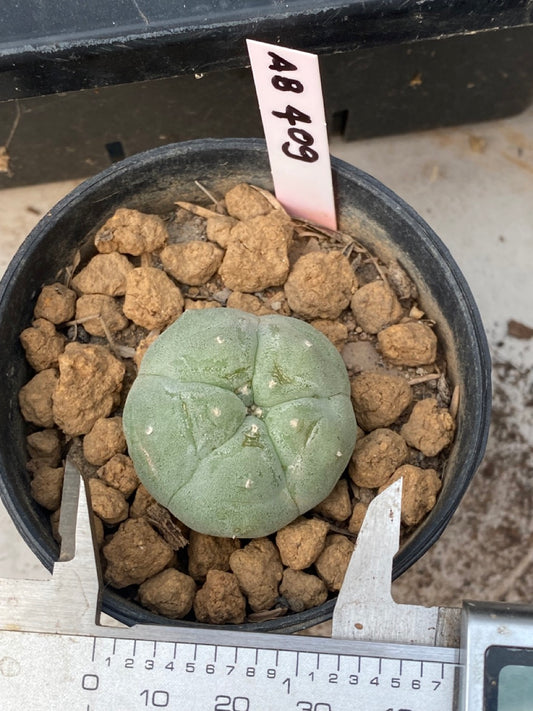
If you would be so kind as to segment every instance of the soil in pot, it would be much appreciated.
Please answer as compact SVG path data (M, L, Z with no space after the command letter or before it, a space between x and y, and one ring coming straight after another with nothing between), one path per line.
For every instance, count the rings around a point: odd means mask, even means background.
M454 435L458 393L451 393L445 361L433 325L418 306L416 285L396 262L382 263L351 237L290 219L270 193L241 183L206 207L179 202L174 213L159 216L121 208L95 232L93 255L66 266L64 280L44 286L36 302L33 323L20 335L28 361L37 374L20 391L20 406L28 427L27 439L33 498L51 512L52 527L58 524L64 459L67 450L87 476L106 582L151 610L170 618L221 624L267 619L312 608L337 594L369 501L399 475L404 477L403 536L407 536L436 504L447 452ZM327 336L342 355L350 379L352 400L360 430L350 465L329 496L321 504L271 536L252 540L217 538L189 530L151 497L139 480L127 451L121 420L122 406L146 349L184 310L229 307L259 315L275 313L304 319Z

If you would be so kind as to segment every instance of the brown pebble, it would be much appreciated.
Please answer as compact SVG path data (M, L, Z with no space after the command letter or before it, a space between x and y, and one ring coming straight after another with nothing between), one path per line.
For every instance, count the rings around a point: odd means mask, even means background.
M87 294L81 296L76 303L76 320L80 321L87 332L92 335L100 337L107 337L107 332L113 334L122 330L128 326L128 320L124 315L117 301L113 297L102 294Z
M97 472L97 476L114 489L117 489L127 500L137 488L139 484L139 480L135 470L133 462L130 457L122 453L118 453L111 457Z
M332 251L330 252L311 252L300 257L293 266L285 284L285 292L290 308L296 313L306 318L336 319L347 306L357 285L356 277L347 258L340 252Z
M393 325L381 331L378 335L379 346L384 357L392 364L416 367L431 364L435 362L437 351L437 339L433 330L427 325L419 321L411 321Z
M110 296L120 296L125 294L126 288L126 278L128 273L133 270L133 266L126 256L114 252L109 254L96 254L89 262L72 280L72 285L81 293L102 294Z
M73 436L85 434L91 430L98 419L108 416L119 402L125 370L124 364L114 356L105 346L74 343L67 344L64 352L59 358L59 378L53 394L53 414L55 422L65 434Z
M233 218L221 215L208 218L206 224L206 235L209 240L215 242L225 249L228 245L231 239L231 231L238 221Z
M348 334L348 330L345 324L344 324L339 321L324 319L316 319L310 322L312 326L323 333L333 344L338 350L342 350L345 344Z
M231 573L218 570L208 570L206 582L196 595L194 603L194 611L198 621L216 624L239 624L244 622L245 617L246 601L240 590L237 578Z
M48 466L55 467L59 465L61 457L61 444L59 434L56 429L46 429L29 434L26 439L29 457L44 461Z
M119 523L127 518L129 507L122 493L108 485L99 479L91 478L88 482L91 500L92 510L103 522L109 525L113 525Z
M260 192L249 185L244 183L240 183L228 191L225 196L225 202L227 211L230 216L239 220L247 220L258 216L265 215L271 212L273 208L270 202Z
M215 568L219 570L225 571L229 570L229 563L231 554L240 547L240 543L239 539L224 538L211 536L191 531L188 550L189 558L189 574L196 580L200 581L204 579L210 569Z
M309 574L299 570L294 570L290 568L286 568L283 574L283 578L280 587L280 593L287 602L290 608L294 612L300 612L322 604L326 601L328 594L325 584L320 578L315 575Z
M157 338L160 333L159 329L156 329L148 334L145 338L141 339L136 349L134 357L134 362L137 368L138 369L146 352L149 347Z
M164 272L154 267L140 267L134 269L128 274L126 282L125 299L123 307L124 314L136 324L150 330L164 328L177 319L183 310L184 301L180 290Z
M152 504L156 503L154 497L151 496L143 484L140 484L136 490L135 497L130 507L130 518L140 518L146 515L147 510Z
M243 548L235 551L231 554L229 564L232 571L236 576L242 591L247 597L249 605L253 611L269 610L273 607L278 595L278 586L283 574L283 567L277 549L269 539L265 538L253 540Z
M419 523L423 518L435 505L437 495L442 485L437 472L433 469L424 469L408 464L400 466L385 485L379 489L379 493L401 477L403 477L402 492L402 523L407 526L413 526Z
M133 209L119 208L104 224L96 233L94 242L97 250L101 253L117 252L134 255L139 255L156 250L162 247L168 239L168 235L165 223L159 216L152 214L146 214Z
M219 269L219 274L226 287L232 290L248 293L283 284L286 280L289 269L288 250L293 230L291 223L277 210L267 215L259 216L245 222L240 222L233 228L223 261Z
M209 308L220 308L221 304L217 301L213 300L200 299L194 300L196 299L185 298L184 303L184 310L201 310Z
M398 321L402 315L402 308L396 296L387 283L379 280L367 284L359 288L352 297L350 305L357 323L366 333L375 334L384 328Z
M271 314L276 312L264 305L262 301L257 297L251 294L247 294L235 291L230 294L227 300L226 306L229 308L235 308L258 316Z
M70 320L74 316L76 297L76 292L57 282L43 287L38 297L34 310L35 319L43 318L54 324L60 324Z
M308 568L317 558L324 547L329 527L327 522L316 519L299 518L278 531L276 535L276 542L283 564L297 570Z
M161 251L160 256L164 269L178 281L187 285L203 285L214 275L221 263L224 252L212 243L197 240L189 242L168 245Z
M416 403L407 422L401 429L401 433L409 445L419 450L427 457L434 457L453 441L455 430L455 422L447 409L440 408L435 398L427 398Z
M52 395L55 390L58 380L58 372L54 369L47 369L39 372L22 387L19 392L19 403L23 417L25 420L43 428L51 428L54 424L54 419L52 409Z
M341 522L347 519L350 515L352 510L349 491L348 482L342 477L337 483L332 491L327 498L322 501L319 505L314 508L314 511L336 522Z
M353 534L357 534L360 532L366 513L368 509L368 505L360 501L354 505L352 514L348 523L348 530Z
M387 427L395 422L412 401L412 394L410 386L404 377L382 372L370 372L362 372L351 381L351 396L358 424L367 431L382 427Z
M340 589L354 549L354 544L341 534L331 534L327 537L324 549L316 561L315 566L317 573L324 582L329 591L338 592Z
M174 558L174 552L143 518L126 520L120 526L118 530L103 547L102 551L107 564L104 576L106 581L118 589L134 584L140 584L170 565Z
M58 366L58 356L63 352L66 342L66 338L56 330L53 323L43 318L38 318L32 324L32 326L21 332L20 339L25 352L26 359L35 371L39 371Z
M191 610L196 592L196 584L191 577L173 568L167 568L144 582L139 586L139 599L142 605L156 613L172 619L180 619L186 616Z
M61 498L64 472L63 467L55 468L44 466L39 468L31 483L31 493L36 502L48 510L53 511L59 507L61 503Z
M408 459L409 451L404 438L392 430L383 428L379 428L374 430L357 442L352 457L349 467L349 473L352 480L356 485L367 488L377 488L383 485L398 467Z
M127 446L122 424L122 418L118 416L113 417L97 419L92 428L83 439L83 453L88 462L97 466L101 466L112 457L116 454L125 452Z

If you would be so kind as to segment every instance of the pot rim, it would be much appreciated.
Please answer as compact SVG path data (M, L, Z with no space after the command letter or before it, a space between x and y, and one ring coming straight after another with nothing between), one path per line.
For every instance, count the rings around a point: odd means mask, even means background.
M417 528L417 534L407 547L402 547L394 559L393 580L402 574L432 546L442 533L468 488L471 478L481 461L489 433L491 389L489 348L480 315L466 280L447 247L421 216L400 197L371 175L335 157L331 157L335 188L341 179L363 186L378 202L385 202L400 220L416 233L424 236L424 244L434 259L445 263L456 290L465 305L477 350L473 366L479 386L477 393L480 419L472 442L463 464L470 474L460 479L460 485L445 497L439 495L429 526L427 517ZM257 151L266 155L266 144L263 139L230 138L226 139L197 139L158 147L126 158L82 182L51 208L28 235L11 260L0 282L0 304L9 296L14 287L14 280L21 265L28 260L35 245L71 210L81 201L88 199L95 190L128 174L139 166L157 165L161 159L186 159L187 154L220 150L229 151ZM253 631L294 632L324 621L331 617L335 603L335 597L315 608L272 620L238 625L206 625L196 622L170 620L143 610L143 622L150 623ZM34 528L38 521L37 516L28 520L19 514L9 482L0 472L0 497L26 543L44 565L51 571L56 558L44 541L35 537ZM117 593L108 591L101 610L128 624L132 624L131 604Z

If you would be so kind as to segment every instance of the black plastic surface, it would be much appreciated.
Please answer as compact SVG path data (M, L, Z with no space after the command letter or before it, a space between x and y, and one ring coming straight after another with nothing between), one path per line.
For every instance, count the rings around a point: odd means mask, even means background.
M0 103L0 143L6 138L19 110L20 120L9 146L11 174L0 174L0 188L34 183L86 177L99 171L120 158L164 144L207 136L212 138L261 136L263 132L251 72L247 68L207 73L201 79L185 76L26 99L15 102ZM340 135L349 140L501 118L523 110L533 101L533 25L398 45L383 46L319 57L329 135Z
M0 494L21 534L43 563L50 569L58 553L47 515L32 499L26 467L25 428L17 403L18 390L31 377L19 340L20 331L30 323L35 300L43 283L53 282L80 246L86 242L89 231L101 225L120 205L156 213L171 210L176 199L205 202L205 196L193 181L198 180L210 190L221 195L232 185L245 180L269 189L273 188L264 141L234 139L223 141L195 141L167 146L125 159L77 187L42 219L14 256L0 284L0 400L3 406L3 425L0 429ZM398 259L419 285L421 308L438 323L453 383L459 386L461 395L456 439L452 446L441 493L434 509L404 545L395 559L393 575L397 577L425 553L441 534L463 496L484 454L490 418L490 358L485 333L473 297L463 276L444 244L414 211L376 179L335 158L332 162L340 230L353 235L381 257ZM333 599L318 608L270 621L245 625L247 629L270 631L295 631L332 617ZM104 610L127 623L142 622L170 623L167 619L152 614L107 588L103 596Z
M246 37L324 54L418 40L530 24L533 20L533 7L528 0L370 0L314 2L307 0L213 0L206 2L158 0L3 0L0 30L0 101L5 100L151 79L247 66Z

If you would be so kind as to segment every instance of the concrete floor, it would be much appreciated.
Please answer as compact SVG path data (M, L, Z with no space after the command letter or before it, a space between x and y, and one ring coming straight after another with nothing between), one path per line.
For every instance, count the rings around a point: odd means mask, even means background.
M448 246L470 284L484 320L494 360L494 416L486 458L457 513L439 542L394 585L397 600L426 604L458 604L465 598L532 601L533 593L533 485L533 338L517 338L509 334L508 323L512 320L533 328L533 107L519 116L494 122L345 144L337 139L332 144L333 154L371 173L403 197L428 221ZM0 191L0 270L4 269L14 251L43 213L75 185L70 182ZM46 577L46 572L22 541L0 503L0 577Z

